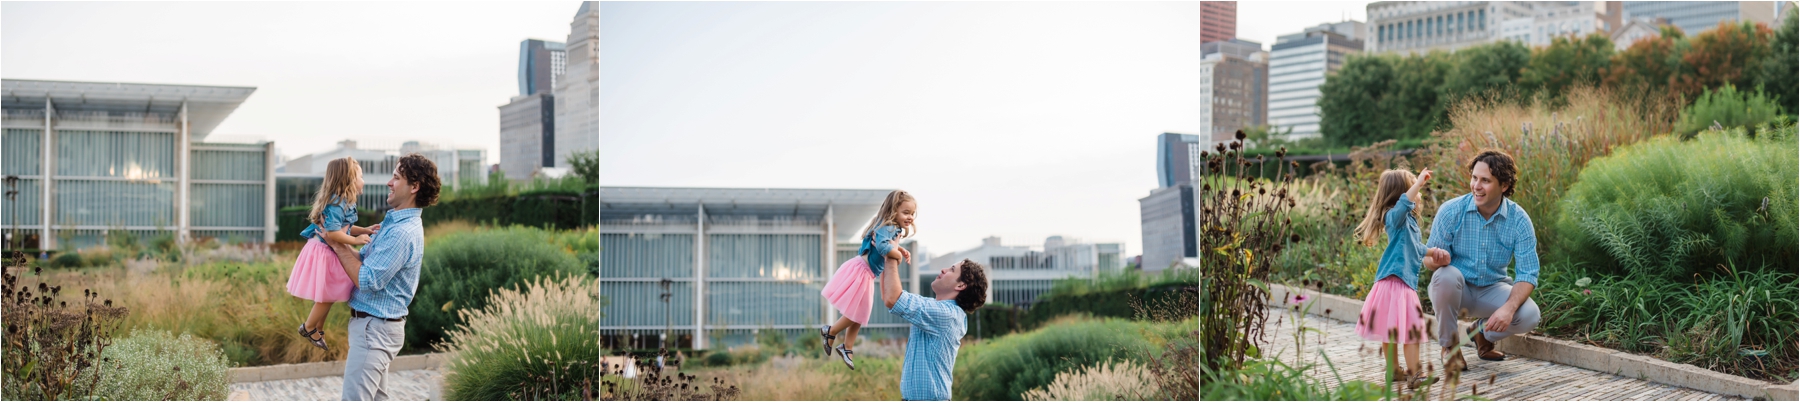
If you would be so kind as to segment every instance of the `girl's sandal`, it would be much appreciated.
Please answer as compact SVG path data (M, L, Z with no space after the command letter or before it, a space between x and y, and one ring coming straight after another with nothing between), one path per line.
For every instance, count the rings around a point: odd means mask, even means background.
M832 352L832 342L835 340L836 336L830 335L829 332L830 325L821 325L820 331L823 341L823 345L825 357L830 357Z
M299 334L309 340L314 345L325 350L329 350L323 338L323 329L321 328L310 331L306 330L304 322L298 329Z
M850 349L843 348L840 344L836 349L838 353L842 358L845 364L853 370L857 369L856 368L853 362L853 357L854 352Z

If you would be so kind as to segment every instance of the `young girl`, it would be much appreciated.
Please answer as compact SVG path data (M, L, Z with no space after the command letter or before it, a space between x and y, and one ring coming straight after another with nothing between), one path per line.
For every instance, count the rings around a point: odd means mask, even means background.
M379 224L371 228L353 226L357 216L354 201L364 185L359 164L349 157L329 161L325 176L308 217L312 223L300 234L309 239L296 260L286 288L292 295L315 302L308 319L299 327L298 333L316 346L326 350L321 327L333 302L347 302L356 285L343 267L333 247L368 244L370 235L379 229Z
M1421 238L1418 220L1421 213L1417 208L1420 188L1433 176L1427 168L1416 178L1407 170L1386 170L1380 177L1377 190L1365 217L1355 230L1364 246L1373 246L1384 229L1388 237L1388 244L1379 262L1375 282L1371 287L1360 314L1357 333L1366 340L1381 342L1384 357L1398 343L1403 344L1407 366L1406 375L1421 376L1419 346L1428 336L1424 325L1422 308L1416 291L1419 271L1427 257ZM1395 379L1406 380L1400 371L1396 371Z
M913 223L917 207L914 198L906 191L896 190L887 195L878 214L870 223L863 237L858 257L845 261L825 286L821 293L831 305L841 312L842 317L833 325L824 325L820 328L826 356L831 356L834 334L845 331L845 340L836 350L847 366L854 370L852 345L857 337L860 327L866 324L873 304L872 282L887 268L895 268L901 260L910 261L910 252L896 246L898 238L909 237L917 233Z

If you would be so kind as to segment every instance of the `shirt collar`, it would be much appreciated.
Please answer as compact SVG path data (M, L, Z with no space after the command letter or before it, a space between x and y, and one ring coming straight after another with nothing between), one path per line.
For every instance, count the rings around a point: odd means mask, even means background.
M391 210L386 213L384 221L393 222L401 222L412 219L417 219L420 215L422 210L419 208L408 208L406 209Z
M1464 197L1466 202L1464 209L1465 213L1475 213L1479 215L1478 204L1474 201L1472 192ZM1499 218L1507 216L1507 212L1512 203L1511 199L1503 198L1501 204L1497 209L1494 215L1494 218Z

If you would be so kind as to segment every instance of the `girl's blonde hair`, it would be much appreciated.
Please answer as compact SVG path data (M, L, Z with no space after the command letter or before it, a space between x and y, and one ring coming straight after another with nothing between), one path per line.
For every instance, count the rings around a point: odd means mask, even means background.
M902 204L909 201L917 203L914 197L904 190L895 190L886 196L878 213L871 221L864 236L871 236L877 228L884 225L891 225L899 227L900 231L897 235L898 238L906 238L916 234L916 228L912 226L901 227L897 220L899 211Z
M1356 227L1355 232L1364 246L1374 246L1376 241L1385 229L1385 215L1410 188L1416 179L1415 175L1409 171L1399 169L1385 170L1380 176L1375 194L1371 200L1369 209L1361 223ZM1417 219L1420 215L1420 209L1416 205L1412 212Z
M351 156L332 160L328 163L325 176L317 193L315 201L308 215L308 220L314 224L323 224L323 212L326 206L331 203L334 196L343 202L353 203L362 190L359 186L354 186L352 174L360 173L360 166Z

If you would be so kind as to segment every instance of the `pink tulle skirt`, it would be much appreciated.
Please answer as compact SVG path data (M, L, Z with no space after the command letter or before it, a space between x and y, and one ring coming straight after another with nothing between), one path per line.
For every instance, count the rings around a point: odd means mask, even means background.
M861 325L866 325L872 308L873 293L872 288L873 274L864 256L859 255L843 263L821 291L822 296L845 317Z
M1415 290L1398 277L1390 276L1375 283L1366 297L1356 329L1357 334L1366 340L1377 342L1394 342L1389 338L1391 329L1400 344L1424 344L1429 336L1424 323L1421 303Z
M316 302L347 302L354 289L354 283L345 271L336 253L322 241L315 238L309 240L299 254L287 284L288 293L298 297Z

